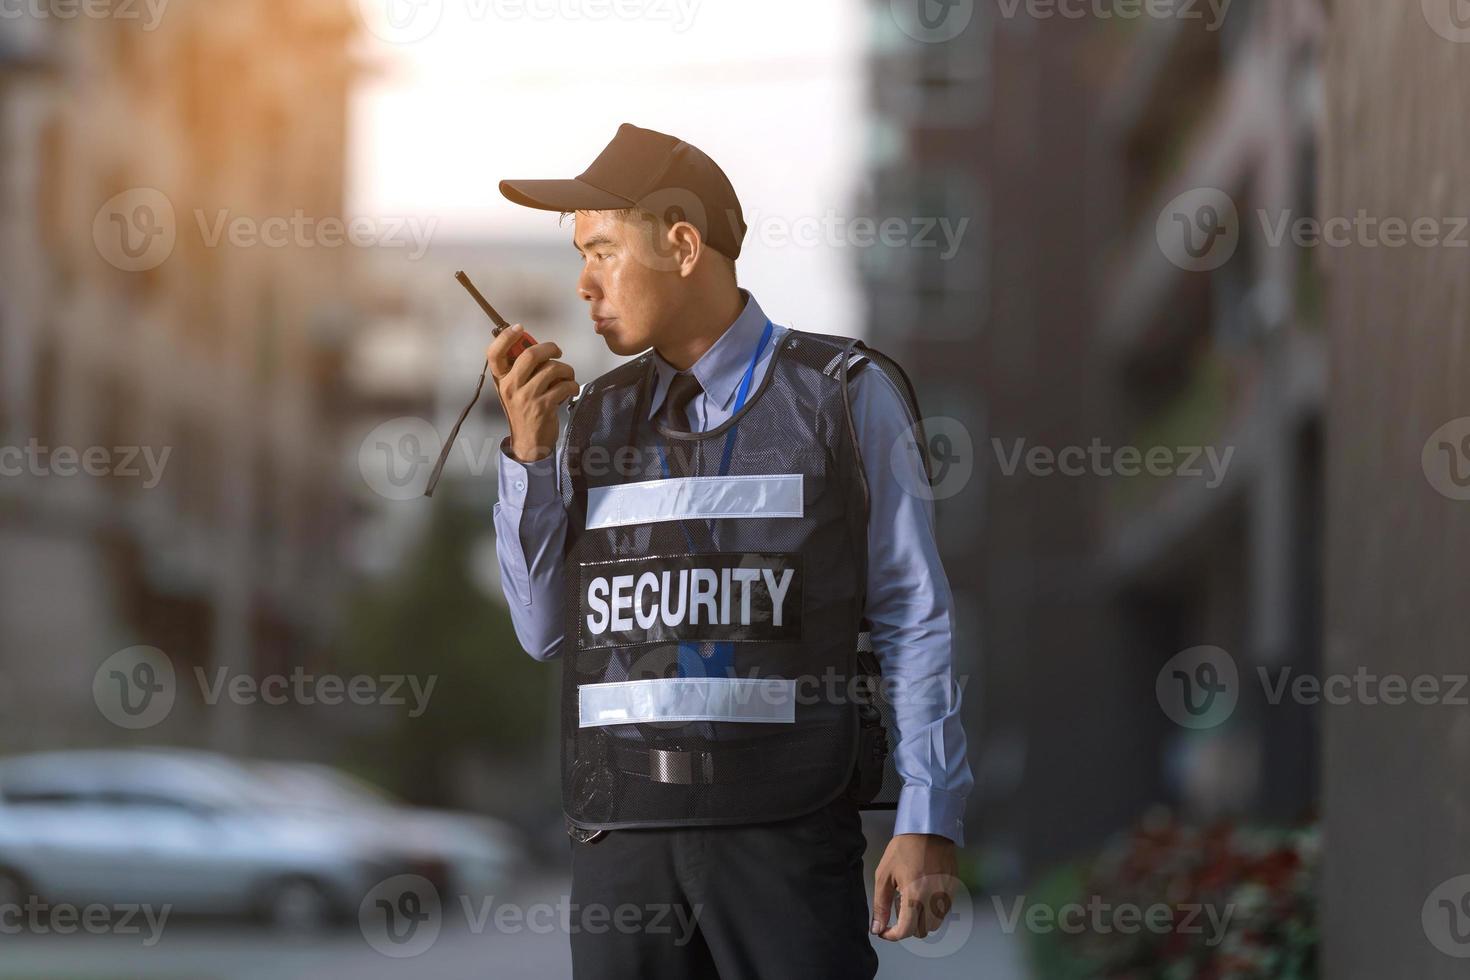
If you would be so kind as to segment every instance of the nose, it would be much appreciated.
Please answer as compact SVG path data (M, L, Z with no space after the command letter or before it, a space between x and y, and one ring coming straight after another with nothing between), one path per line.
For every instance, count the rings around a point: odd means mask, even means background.
M592 302L600 295L600 291L594 278L591 274L589 264L584 264L576 284L577 292L580 298L588 302Z

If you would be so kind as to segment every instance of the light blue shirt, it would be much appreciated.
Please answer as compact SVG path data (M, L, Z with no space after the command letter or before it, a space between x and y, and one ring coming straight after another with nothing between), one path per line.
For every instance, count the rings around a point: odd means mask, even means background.
M924 485L917 452L890 452L902 439L913 445L908 404L883 372L871 367L852 378L852 414L870 494L869 555L866 614L886 685L893 685L896 728L895 763L902 782L894 833L938 834L963 845L963 813L973 784L960 717L960 691L952 672L952 596L936 545L932 502L903 488ZM557 656L564 642L563 552L568 522L558 485L555 455L526 466L511 458L502 446L499 475L499 499L494 512L502 580L515 630L526 652L540 661ZM743 290L747 303L739 318L690 369L704 390L689 405L691 431L706 431L730 418L737 390L768 319L754 298ZM656 381L649 408L650 416L660 409L676 369L655 354ZM756 368L752 390L759 385L787 328L778 325ZM913 466L911 478L900 481L892 466Z

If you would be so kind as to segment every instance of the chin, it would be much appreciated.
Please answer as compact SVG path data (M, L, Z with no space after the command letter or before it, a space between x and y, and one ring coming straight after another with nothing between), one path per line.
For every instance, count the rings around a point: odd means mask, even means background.
M639 354L650 347L649 343L636 341L626 337L620 332L614 332L604 335L603 339L611 352L620 357L626 357Z

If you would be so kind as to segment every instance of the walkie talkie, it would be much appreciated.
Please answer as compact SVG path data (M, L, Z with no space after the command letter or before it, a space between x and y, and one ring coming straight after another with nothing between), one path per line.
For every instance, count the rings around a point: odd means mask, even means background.
M454 276L470 294L496 325L492 333L492 337L497 337L511 326L484 297L463 271L458 271ZM536 340L524 331L522 337L509 350L508 357L511 363L523 352L536 344Z
M450 452L462 425L480 397L489 367L488 358L483 367L474 394L459 416L442 448L426 487L424 496L432 497ZM455 273L456 280L464 287L495 324L492 336L497 337L511 326L485 298L462 270ZM513 363L516 358L538 342L529 333L523 331L522 335L508 350L509 361Z

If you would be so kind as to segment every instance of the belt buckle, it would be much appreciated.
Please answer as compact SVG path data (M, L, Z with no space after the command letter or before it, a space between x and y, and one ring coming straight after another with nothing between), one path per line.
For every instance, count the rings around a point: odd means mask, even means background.
M649 778L657 783L688 785L693 783L692 751L649 749Z
M649 779L655 782L680 785L708 784L714 782L714 760L710 752L695 750L649 749Z
M566 829L569 836L580 843L593 843L606 835L606 830L592 830L573 824L569 818L565 818Z

